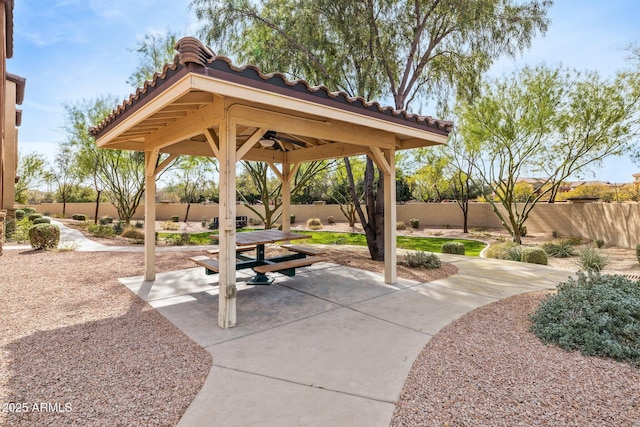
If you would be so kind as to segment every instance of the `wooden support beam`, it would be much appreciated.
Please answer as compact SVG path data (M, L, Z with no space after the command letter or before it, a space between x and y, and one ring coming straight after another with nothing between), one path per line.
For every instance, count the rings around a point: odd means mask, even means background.
M303 149L294 151L286 152L286 157L288 161L292 163L305 162L316 160L323 160L337 158L348 157L358 155L366 154L370 152L370 147L356 145L352 145L344 143L333 143L330 144Z
M267 162L267 163L270 168L282 183L285 179L283 174L284 172L285 173L285 164L281 165L283 166L283 173L282 173L280 172L273 162Z
M236 150L236 160L242 160L249 150L251 150L254 146L262 137L268 129L264 128L260 128L254 132L243 145Z
M156 167L154 173L154 177L155 177L163 170L175 159L180 155L176 154L170 154L169 156Z
M204 134L211 149L213 151L214 157L218 158L220 157L220 153L219 146L220 142L218 137L213 130L212 130L208 128L204 130Z
M384 259L385 283L391 284L397 282L396 225L397 218L396 209L395 161L395 150L384 150L384 158L389 168L387 172L384 172L383 180L384 184L384 230L385 238Z
M145 234L144 249L145 271L145 280L150 281L155 280L155 220L156 216L155 205L156 183L155 176L156 165L160 151L157 150L145 151L145 222Z
M219 219L219 241L220 245L219 262L220 266L219 277L219 302L218 323L221 328L226 329L236 325L236 261L235 252L236 244L235 240L236 232L235 224L236 212L236 127L226 110L221 122L219 135L220 141L219 153L220 157L218 158L220 167L219 178Z
M390 174L390 166L381 150L377 147L370 147L371 154L370 156L374 162L385 174Z
M281 193L282 199L282 230L289 233L291 226L291 180L290 182L291 170L290 165L287 161L282 164L282 174L277 174L282 183ZM273 164L268 165L275 171L277 170Z

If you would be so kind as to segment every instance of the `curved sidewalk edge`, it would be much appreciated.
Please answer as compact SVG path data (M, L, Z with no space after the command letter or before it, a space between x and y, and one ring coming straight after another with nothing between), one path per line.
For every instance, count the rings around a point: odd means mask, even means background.
M228 426L337 425L388 426L411 365L433 335L449 323L476 308L507 297L527 292L554 289L557 283L568 278L571 272L537 265L442 254L442 260L455 264L459 270L457 274L441 280L425 283L402 280L393 285L385 284L381 275L334 264L320 263L296 273L294 277L277 276L272 286L251 287L243 283L243 276L239 276L237 302L239 325L225 331L217 327L217 276L206 276L201 268L158 274L155 282L145 282L142 276L121 279L122 283L145 300L178 327L212 354L213 366L203 387L183 416L179 425L188 426L224 425Z

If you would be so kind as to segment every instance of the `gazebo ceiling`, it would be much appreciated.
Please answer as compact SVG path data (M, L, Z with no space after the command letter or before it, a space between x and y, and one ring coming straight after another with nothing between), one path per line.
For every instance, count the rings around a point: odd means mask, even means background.
M220 124L232 111L236 127L236 147L244 147L239 159L281 163L285 160L290 163L363 154L369 154L372 147L398 150L445 143L452 126L451 122L411 114L359 98L349 97L345 92L332 92L324 86L313 87L303 80L290 81L282 74L262 74L255 66L235 67L227 57L216 56L196 39L188 37L180 40L175 47L178 52L175 62L166 66L95 128L91 129L99 147L141 151L156 149L163 153L209 156L216 156L215 147L219 140ZM275 132L273 145L259 140L269 131ZM253 143L244 146L251 137Z

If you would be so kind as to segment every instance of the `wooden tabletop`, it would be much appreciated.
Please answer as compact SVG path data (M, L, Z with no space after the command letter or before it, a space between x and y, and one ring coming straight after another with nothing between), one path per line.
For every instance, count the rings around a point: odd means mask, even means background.
M239 246L257 245L271 243L281 241L285 241L311 238L312 236L296 233L282 231L280 230L271 229L269 230L263 230L248 232L241 232L236 234L236 244Z

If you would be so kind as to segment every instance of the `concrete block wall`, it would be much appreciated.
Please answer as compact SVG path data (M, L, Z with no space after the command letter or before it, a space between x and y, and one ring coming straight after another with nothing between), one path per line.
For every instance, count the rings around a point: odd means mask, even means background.
M548 204L542 203L535 206L526 223L529 232L550 234L554 231L566 236L580 236L591 240L602 239L609 244L633 249L640 240L640 203L611 204L607 203L598 203L578 204L564 203ZM461 228L463 224L462 210L454 203L410 203L397 206L397 219L408 225L411 218L418 219L421 227L442 227ZM319 218L323 223L327 223L327 218L332 215L338 223L346 221L338 205L293 205L291 210L297 224L304 223L310 218ZM470 227L502 228L501 222L488 203L470 203L469 222ZM156 207L158 221L169 220L173 214L183 219L187 208L187 204L159 203ZM188 215L191 221L209 220L218 215L218 204L207 205L192 204ZM66 205L67 218L75 213L84 214L91 219L95 211L95 203L74 203ZM58 203L45 203L36 207L39 213L62 214L62 205ZM117 212L110 203L101 203L98 216L108 215L117 218ZM237 205L237 215L244 215L251 219L257 220L258 216L248 208L242 205ZM144 206L140 205L134 216L134 220L144 220ZM261 205L254 205L255 209L261 210Z

